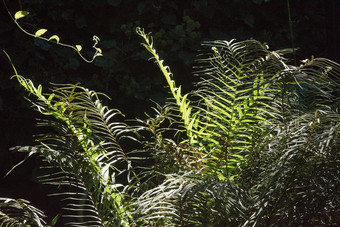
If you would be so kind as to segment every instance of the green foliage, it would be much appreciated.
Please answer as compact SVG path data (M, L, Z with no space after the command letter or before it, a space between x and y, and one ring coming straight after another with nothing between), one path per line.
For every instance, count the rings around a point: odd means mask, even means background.
M336 223L335 215L340 203L333 203L340 195L335 190L338 185L337 168L339 160L335 153L338 148L339 107L334 100L334 92L340 88L329 76L337 76L340 70L339 65L326 59L317 59L305 60L299 67L290 65L282 55L292 50L269 51L267 46L253 40L238 42L219 41L206 43L207 49L199 58L197 71L202 81L197 84L197 88L192 93L193 102L188 101L188 95L182 96L180 87L176 87L169 69L159 58L149 38L139 29L139 34L145 39L146 50L150 51L167 80L179 114L188 133L192 145L197 147L189 150L199 150L204 158L202 168L197 172L184 171L183 175L167 174L164 183L148 191L140 199L149 206L143 209L141 218L146 223L154 225L168 225L170 219L174 225L196 224L204 226L282 224L294 225L298 223L311 224ZM300 201L300 194L306 198L316 193L319 197L313 200L314 206ZM330 186L328 192L320 193L324 188L314 182L327 181ZM320 175L311 178L308 174L315 174L319 165L323 166ZM335 144L325 151L325 144ZM314 209L322 203L324 208ZM332 177L326 177L326 172L331 173ZM164 216L159 220L161 209ZM321 153L328 155L322 158ZM210 175L215 176L209 181ZM195 123L189 125L190 120Z
M303 61L299 66L291 65L284 55L293 50L270 51L268 46L255 40L237 41L217 41L204 43L195 67L198 81L192 91L183 95L181 86L177 86L173 74L157 53L150 36L140 29L136 31L144 40L143 45L150 53L166 79L171 96L167 105L154 107L154 115L148 114L145 120L123 121L121 112L104 106L99 94L76 84L55 85L51 92L45 93L40 84L37 88L32 81L21 76L15 71L15 77L26 90L35 109L44 116L37 123L48 129L36 138L37 146L21 146L13 149L31 156L39 156L44 160L43 173L39 178L42 183L57 187L52 194L63 202L62 211L53 222L76 226L208 226L337 225L340 207L339 178L340 159L338 153L340 142L340 120L338 94L339 86L332 78L340 73L340 65L327 59L315 58ZM12 220L3 215L4 220Z
M28 201L21 199L16 200L7 198L0 198L0 218L1 226L5 225L10 227L13 226L34 226L41 227L46 226L46 222L43 220L45 216L42 211L30 205Z
M173 97L175 99L176 105L180 106L179 107L179 110L181 114L181 117L189 134L189 137L192 137L191 133L191 129L193 122L194 124L195 119L191 119L191 108L189 108L189 104L186 100L187 95L182 96L181 91L181 87L176 87L175 82L173 79L173 77L169 67L164 65L163 64L163 60L160 59L156 51L153 47L153 42L149 40L149 38L142 29L138 28L137 29L137 34L138 34L145 40L145 44L142 45L152 54L156 64L158 65L166 79Z
M128 139L129 135L121 135L127 130L125 125L117 122L112 122L112 118L122 115L119 111L107 108L101 104L97 93L75 85L64 85L58 86L49 94L44 94L41 85L35 87L32 81L16 74L19 83L37 100L32 103L40 113L50 117L39 121L38 126L52 127L51 133L40 136L37 140L40 145L33 147L19 147L14 149L20 152L28 152L29 156L36 155L41 156L47 163L47 171L40 177L40 181L45 184L58 186L59 190L52 194L64 201L64 217L67 223L71 223L75 226L82 226L86 223L90 225L129 226L129 218L125 203L124 194L125 186L116 182L116 178L122 176L130 183L129 179L135 175L130 163L118 142L123 136Z
M339 164L339 159L336 155L338 148L339 113L328 109L320 112L303 114L290 122L285 129L278 133L276 138L270 143L271 147L259 152L257 159L254 158L253 165L249 165L249 169L241 176L246 178L240 180L244 185L250 187L252 202L251 207L258 207L253 211L248 210L248 223L260 225L263 223L270 225L277 223L288 225L335 225L339 221L336 217L340 204L336 201L339 195L335 188L339 186L338 168ZM324 146L327 144L331 146Z

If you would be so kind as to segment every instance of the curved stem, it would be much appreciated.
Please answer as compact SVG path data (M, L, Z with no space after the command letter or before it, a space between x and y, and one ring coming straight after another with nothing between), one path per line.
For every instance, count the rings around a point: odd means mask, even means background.
M100 40L97 36L94 35L93 37L94 45L92 46L95 50L95 52L92 58L92 59L89 60L84 57L80 52L80 51L77 47L67 44L59 42L60 41L55 42L55 44L70 48L76 51L81 58L86 62L88 63L92 63L95 59L97 56L101 56L102 55L101 52L102 52L100 48L96 47ZM51 40L43 37L37 36L25 30L17 21L11 14L5 2L5 0L3 0L3 2L7 11L11 18L20 30L27 35L36 38L38 38L45 41L50 42L51 42Z

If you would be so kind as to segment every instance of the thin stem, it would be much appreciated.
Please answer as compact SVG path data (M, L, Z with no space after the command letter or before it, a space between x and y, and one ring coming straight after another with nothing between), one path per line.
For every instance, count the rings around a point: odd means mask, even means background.
M91 60L86 59L80 52L80 51L77 47L67 44L59 42L60 41L55 42L55 44L70 48L76 51L81 58L86 62L88 63L92 63L97 56L101 56L101 49L96 47L100 40L97 36L94 35L93 37L94 45L92 46L95 50L95 52ZM12 16L5 2L5 0L3 0L3 2L7 11L11 18L21 31L25 33L27 35L36 38L49 42L51 42L51 40L43 37L37 36L29 32L22 28L15 18ZM20 3L21 5L21 0Z
M289 24L290 33L291 45L293 49L293 54L294 62L295 66L297 64L296 55L295 45L293 29L293 24L291 16L290 6L290 2L291 1L287 0L287 8Z

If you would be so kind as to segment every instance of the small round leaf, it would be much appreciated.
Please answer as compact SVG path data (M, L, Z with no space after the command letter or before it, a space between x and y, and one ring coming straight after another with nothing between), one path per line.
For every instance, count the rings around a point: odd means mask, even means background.
M21 18L24 17L30 13L26 11L19 11L15 13L14 17L16 20Z
M49 41L54 40L58 43L59 43L60 39L57 35L54 35L50 37L49 40Z
M82 46L80 45L76 45L77 50L80 51L82 50Z
M35 37L38 37L42 35L47 32L47 29L40 29L35 33Z

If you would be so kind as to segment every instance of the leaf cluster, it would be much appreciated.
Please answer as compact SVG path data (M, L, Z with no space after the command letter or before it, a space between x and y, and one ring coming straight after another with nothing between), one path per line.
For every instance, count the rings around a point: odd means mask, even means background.
M40 182L56 186L56 191L51 194L63 201L63 209L52 224L61 223L72 226L206 226L337 225L340 207L339 176L340 161L338 152L340 141L339 132L340 120L338 99L335 95L339 90L339 86L333 78L340 72L340 65L327 59L318 58L302 61L299 66L291 65L284 55L293 51L288 49L273 51L266 45L254 40L239 41L217 41L204 43L195 68L199 81L191 92L183 94L181 86L177 86L171 70L158 55L151 37L138 28L137 32L144 40L143 46L148 50L167 81L171 97L165 106L155 106L153 115L148 114L146 119L125 121L120 111L103 106L100 94L75 84L55 85L50 92L45 93L40 84L37 88L32 81L15 73L19 83L30 95L32 104L43 116L37 125L49 128L48 132L38 136L36 146L15 147L15 150L42 157L45 162ZM137 148L127 149L124 144L137 143ZM15 215L20 216L23 210L16 206ZM31 209L41 218L40 211Z

